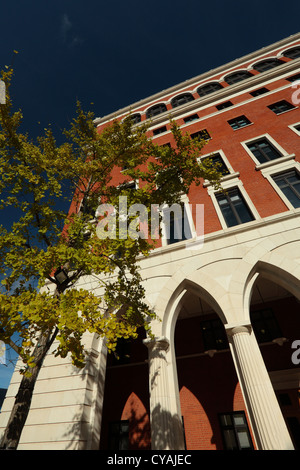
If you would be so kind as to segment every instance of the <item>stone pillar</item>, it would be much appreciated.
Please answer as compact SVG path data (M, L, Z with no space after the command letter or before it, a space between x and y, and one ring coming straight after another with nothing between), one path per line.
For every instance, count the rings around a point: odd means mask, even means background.
M290 437L270 379L254 334L251 330L251 325L233 327L227 330L228 335L230 339L235 364L241 387L243 392L258 450L293 450L293 445Z
M87 394L87 401L90 402L90 413L88 419L89 423L85 450L99 450L101 430L103 409L104 394L106 370L107 358L107 349L105 343L105 339L99 338L94 340L95 344L90 351L90 355L87 367L91 382Z
M176 405L173 400L176 395L176 386L169 369L172 365L168 361L169 341L165 337L150 339L144 341L148 348L149 352L149 381L150 403L151 444L152 450L184 450L184 440L182 420L181 416L176 411Z

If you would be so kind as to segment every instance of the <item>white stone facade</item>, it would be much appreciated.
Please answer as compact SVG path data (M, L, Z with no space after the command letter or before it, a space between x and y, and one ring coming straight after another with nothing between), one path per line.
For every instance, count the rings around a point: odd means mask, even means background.
M174 340L177 317L186 309L190 315L193 309L188 300L193 296L199 298L217 314L222 321L228 337L232 358L251 425L255 447L262 450L288 450L294 447L275 394L275 390L300 389L300 367L268 372L251 325L250 306L258 282L265 287L266 297L275 301L285 291L298 300L300 313L300 208L296 209L282 196L287 209L267 217L260 217L254 206L254 221L228 228L221 219L221 229L205 235L203 245L196 246L193 239L158 248L152 252L148 258L139 260L148 303L160 318L151 324L156 340L145 340L145 347L148 351L151 436L152 449L184 449L184 438L181 423L181 412ZM67 359L58 359L49 354L40 373L34 393L31 409L21 438L19 449L42 450L86 450L99 449L106 364L106 352L103 340L87 336L86 343L90 353L88 362L84 370L80 371L73 367ZM13 376L0 415L0 428L5 428L20 379L17 370ZM277 170L294 167L299 169L299 158L295 162L295 154L285 152ZM254 76L251 89L264 85L264 80L271 84L275 79L275 72L271 70L270 75ZM276 44L275 50L287 48L300 41L300 34ZM300 71L300 60L282 66L285 74ZM236 85L231 93L228 87L222 91L224 100L239 94L242 85ZM267 49L247 56L247 60L257 60L273 50L271 46ZM271 182L271 174L266 164L262 169L256 162L258 171ZM94 290L96 284L94 279L84 279L84 286ZM240 59L231 64L231 68L236 68L244 62ZM300 319L299 327L293 340L300 340ZM210 72L202 76L203 83L214 73ZM267 289L268 281L279 289ZM232 168L231 180L239 176ZM211 97L207 97L201 104L205 107ZM208 194L213 198L213 191L208 187ZM174 87L173 93L181 91L179 87ZM163 123L161 116L156 119L157 123ZM225 73L228 67L218 68ZM224 177L225 188L229 179ZM238 182L243 191L243 182ZM269 129L265 129L264 135L268 134Z

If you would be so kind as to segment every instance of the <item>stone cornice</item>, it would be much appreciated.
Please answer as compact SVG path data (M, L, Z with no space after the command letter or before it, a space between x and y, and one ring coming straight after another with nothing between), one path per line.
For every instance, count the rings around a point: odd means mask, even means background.
M230 74L230 70L244 63L255 59L262 55L270 53L274 50L290 44L292 48L292 42L300 38L300 32L294 35L272 44L254 52L216 68L173 86L151 96L141 100L105 116L94 120L95 125L99 125L116 118L127 114L139 108L148 104L149 106L153 103L165 96L180 91L184 92L187 88L197 84L197 83L220 74L226 71ZM218 93L222 92L228 88L233 89L233 85L230 86L212 94L216 97ZM172 115L175 115L174 111L182 112L183 106L179 109L172 110ZM170 110L162 114L165 119L167 114L171 112ZM272 70L259 75L265 76L265 74L274 71L274 68ZM243 81L249 83L254 77ZM158 124L157 119L161 117L160 115L153 119ZM200 100L205 100L209 97L200 98ZM242 84L240 82L234 86ZM199 104L199 100L194 100L197 101ZM290 64L291 62L286 63Z

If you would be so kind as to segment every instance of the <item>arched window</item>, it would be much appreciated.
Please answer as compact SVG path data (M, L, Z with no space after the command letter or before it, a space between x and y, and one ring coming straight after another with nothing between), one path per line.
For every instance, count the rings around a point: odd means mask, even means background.
M164 103L160 103L153 106L147 110L146 115L147 119L158 115L168 110L165 104Z
M216 82L212 82L199 87L197 90L197 92L199 95L201 97L214 92L224 87Z
M225 77L225 81L230 85L241 81L253 76L252 74L247 71L237 71Z
M270 58L272 59L268 59L261 61L253 66L254 69L259 72L263 72L278 66L282 64L283 63L281 60L274 58Z
M283 53L284 56L293 59L295 59L300 57L300 46L296 47L295 47L288 50Z
M139 113L135 113L130 115L125 118L127 121L127 119L130 120L132 125L136 124L140 122L141 122L141 115Z
M194 100L194 98L191 93L185 93L175 97L171 100L171 106L174 108L185 104L189 102Z

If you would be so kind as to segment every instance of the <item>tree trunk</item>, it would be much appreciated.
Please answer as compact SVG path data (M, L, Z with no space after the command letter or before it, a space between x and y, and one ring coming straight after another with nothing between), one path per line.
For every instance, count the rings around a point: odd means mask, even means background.
M33 356L34 358L35 367L30 368L30 376L23 376L16 396L14 405L0 445L0 450L16 450L30 409L34 388L42 365L45 357L57 334L57 330L52 334L42 335L39 342L35 348Z

